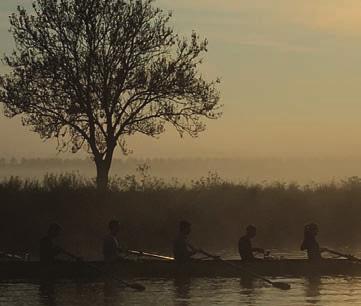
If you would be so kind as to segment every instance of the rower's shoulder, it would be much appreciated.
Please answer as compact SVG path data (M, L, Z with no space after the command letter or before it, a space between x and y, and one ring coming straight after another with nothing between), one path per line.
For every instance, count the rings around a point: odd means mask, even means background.
M186 244L187 243L187 239L184 237L180 235L177 235L174 239L173 241L174 245Z
M247 236L241 236L239 240L239 244L240 243L248 242L249 240Z
M48 244L51 243L51 240L49 236L45 236L41 238L40 241L40 245Z
M112 235L108 234L104 236L103 239L103 244L105 245L112 244L114 243L114 239Z

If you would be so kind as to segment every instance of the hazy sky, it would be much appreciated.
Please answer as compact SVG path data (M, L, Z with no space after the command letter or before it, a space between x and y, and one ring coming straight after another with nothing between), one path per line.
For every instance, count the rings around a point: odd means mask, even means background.
M223 156L337 156L361 155L361 0L222 0L157 0L157 5L174 13L174 23L177 30L186 35L193 29L210 41L209 51L202 72L211 79L219 76L222 80L221 90L224 113L222 120L208 122L208 130L196 139L179 139L171 128L158 140L136 137L129 140L130 147L135 151L133 155L142 157ZM54 156L56 152L54 143L42 143L37 135L29 132L16 119L10 120L0 117L0 155L33 156ZM7 17L17 4L28 5L31 1L21 0L0 0L0 28L1 52L11 51L12 41L7 29L8 25Z

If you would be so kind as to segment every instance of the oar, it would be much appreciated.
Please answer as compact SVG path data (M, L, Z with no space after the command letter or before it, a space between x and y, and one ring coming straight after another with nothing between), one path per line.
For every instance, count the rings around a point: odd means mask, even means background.
M226 265L235 268L252 276L270 284L274 287L283 290L287 290L291 289L291 288L290 284L283 282L275 282L268 279L254 272L244 268L240 266L224 260L219 257L208 253L203 250L199 250L199 252L209 257L220 261Z
M172 261L176 260L172 257L171 257L155 254L142 251L134 250L127 250L127 252L134 255L143 256L154 258L165 260Z
M325 251L329 252L330 253L338 256L343 257L347 259L352 261L356 261L361 262L361 259L356 257L352 255L344 254L337 251L331 250L326 248Z
M3 256L10 259L17 260L24 260L24 258L22 258L22 257L18 255L12 254L1 252L0 251L0 256Z
M80 262L86 266L90 268L95 270L101 274L106 274L111 278L121 283L125 286L139 291L144 291L146 288L142 285L138 283L129 283L121 279L116 277L113 275L111 275L98 267L94 265L84 261L83 259L77 256L66 251L62 250L62 253Z

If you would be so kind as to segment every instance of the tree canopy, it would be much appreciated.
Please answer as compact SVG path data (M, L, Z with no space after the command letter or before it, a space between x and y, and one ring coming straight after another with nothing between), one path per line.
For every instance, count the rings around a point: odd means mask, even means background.
M136 133L155 137L163 133L167 124L172 125L182 135L186 133L194 137L206 128L202 118L215 119L220 116L219 92L217 88L218 80L206 81L198 70L207 49L207 40L201 39L194 31L189 38L180 37L170 25L171 14L157 8L152 0L35 0L32 13L21 7L10 18L11 30L16 46L13 53L4 57L3 61L11 68L11 72L0 77L0 100L4 106L4 112L7 117L21 116L22 123L38 133L42 139L57 138L59 150L76 152L84 148L92 155L97 168L98 187L105 188L114 151L118 145L127 154L126 138Z

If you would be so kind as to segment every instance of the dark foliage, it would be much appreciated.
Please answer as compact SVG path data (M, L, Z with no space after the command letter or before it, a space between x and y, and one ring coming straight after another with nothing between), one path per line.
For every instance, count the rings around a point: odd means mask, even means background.
M249 222L258 226L257 244L270 248L286 248L297 251L303 235L303 227L306 223L315 222L319 224L320 230L319 240L323 246L336 247L356 247L360 245L361 237L361 224L359 220L361 211L361 179L355 177L335 184L304 186L276 183L265 185L233 184L224 181L214 174L196 181L190 186L186 187L176 182L166 183L147 174L146 169L140 168L137 175L113 180L110 184L110 192L104 196L99 196L93 182L82 179L75 175L47 176L40 182L22 180L15 178L4 181L0 184L1 212L2 219L0 237L4 248L11 251L29 249L36 255L39 239L46 230L49 223L55 221L61 223L65 230L63 243L69 250L87 257L98 257L100 253L101 238L106 233L108 220L118 218L122 224L122 239L129 247L169 253L179 220L188 218L193 224L193 233L192 238L198 246L213 248L229 248L236 253L237 241Z

